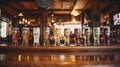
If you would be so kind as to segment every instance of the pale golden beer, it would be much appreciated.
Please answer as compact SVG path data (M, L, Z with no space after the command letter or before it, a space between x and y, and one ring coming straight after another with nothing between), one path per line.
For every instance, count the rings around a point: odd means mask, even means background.
M23 45L27 46L29 43L29 37L30 33L29 28L23 28L22 33L23 40L22 45Z
M68 28L64 29L64 39L65 45L69 45L70 43L70 30L71 29Z

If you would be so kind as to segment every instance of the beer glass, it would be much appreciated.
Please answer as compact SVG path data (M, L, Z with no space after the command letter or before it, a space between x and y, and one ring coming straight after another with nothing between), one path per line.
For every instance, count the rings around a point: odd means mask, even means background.
M70 45L70 29L64 29L64 41L65 45Z
M80 45L80 29L76 28L78 29L74 29L74 39L75 45L78 45L76 46Z
M49 39L50 35L50 31L49 27L45 27L44 30L44 46L46 46L50 45Z
M105 33L107 36L107 45L110 45L110 27L106 27L106 29Z
M54 34L55 41L55 45L54 46L60 45L60 36L61 32L59 31L62 31L58 28L56 28Z
M83 32L84 44L86 47L87 43L87 29L85 28L83 28Z
M27 46L29 43L29 37L30 33L29 28L23 28L22 33L23 40L22 45L23 45Z
M87 35L87 44L90 45L90 36L91 34L90 27L87 27L87 31L86 29Z
M105 46L107 44L107 40L106 29L104 28L102 33L103 43Z
M18 33L19 29L17 28L13 28L12 31L12 43L14 46L18 45Z
M96 28L96 32L97 38L97 45L100 45L100 28L98 28L100 27Z
M97 28L93 28L93 35L94 41L94 45L97 45L97 33L96 35L97 31Z
M38 27L34 28L33 29L33 33L34 41L33 46L39 46L39 42L40 34L40 28Z

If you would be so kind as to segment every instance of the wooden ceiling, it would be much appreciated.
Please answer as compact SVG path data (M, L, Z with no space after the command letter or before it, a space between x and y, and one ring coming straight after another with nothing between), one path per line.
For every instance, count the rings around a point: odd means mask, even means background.
M4 11L14 16L19 15L17 14L21 12L25 15L40 15L41 12L39 11L41 11L36 3L36 0L0 0L0 8ZM70 14L73 9L76 9L80 12L84 10L85 9L91 9L92 6L91 5L92 0L53 0L53 2L49 8L47 8L49 14L53 12L55 13L53 14ZM112 4L111 1L112 0L100 0L101 2L101 9L104 9L108 7Z

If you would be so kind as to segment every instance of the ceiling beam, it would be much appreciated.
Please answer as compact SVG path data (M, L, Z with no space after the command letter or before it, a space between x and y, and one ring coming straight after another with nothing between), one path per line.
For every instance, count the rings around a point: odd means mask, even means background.
M16 12L18 10L9 4L7 3L6 2L4 6L6 6L10 8Z
M77 0L74 0L73 7L72 5L72 10L73 10L76 4Z
M5 3L14 2L34 2L36 0L0 0L1 3Z
M83 10L84 10L88 9L86 7L89 5L87 4L92 4L92 0L88 0L84 7L83 6Z
M2 9L2 13L3 15L13 17L14 15L8 12L4 9Z
M72 11L72 9L48 9L48 11ZM39 9L29 9L25 10L23 9L21 10L16 10L19 11L39 11ZM82 11L82 9L81 9L77 9L75 10Z
M113 3L112 4L100 10L102 11L99 12L103 13L108 11L115 5L117 4Z
M15 3L23 9L25 10L27 9L18 2Z
M9 11L5 11L7 10L2 6L5 6L14 11L13 12L15 15L17 13L17 9L10 5L11 4L6 3L2 4L4 3L1 4L1 9L2 9L6 12L7 12ZM11 14L11 15L12 15L13 14ZM9 13L9 14L10 14L10 13Z
M31 14L31 10L26 9L23 5L18 2L17 1L17 5L18 5L24 10L28 12L28 14ZM21 12L20 10L19 12Z

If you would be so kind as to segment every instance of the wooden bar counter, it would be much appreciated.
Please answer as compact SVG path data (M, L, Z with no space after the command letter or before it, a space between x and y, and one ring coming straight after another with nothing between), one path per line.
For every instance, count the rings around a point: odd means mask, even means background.
M107 52L111 51L109 52L116 51L120 51L120 46L116 45L117 46L0 46L0 52L11 52L9 51L15 52L13 51L18 52Z

